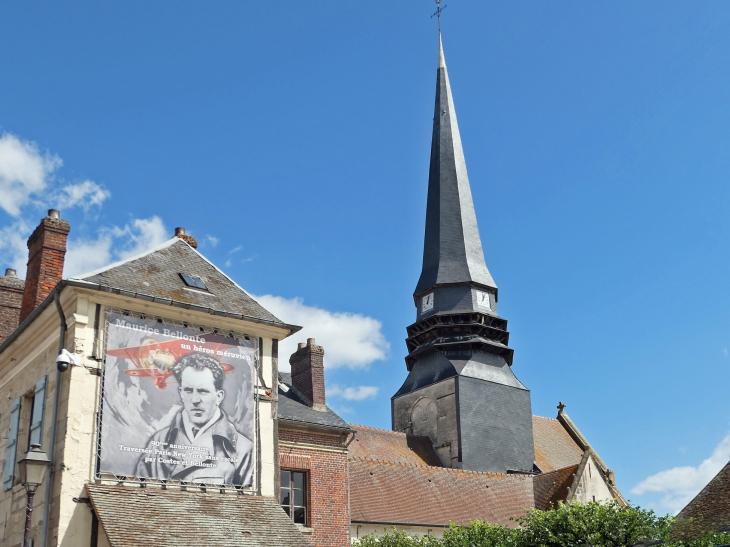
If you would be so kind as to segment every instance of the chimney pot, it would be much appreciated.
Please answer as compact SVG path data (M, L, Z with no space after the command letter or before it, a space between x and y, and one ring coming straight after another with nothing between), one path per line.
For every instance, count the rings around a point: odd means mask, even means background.
M301 342L302 343L298 343L298 349L300 350L305 348L305 343Z
M9 268L7 268L5 272L5 277L17 277L17 273L15 269Z
M175 228L174 236L184 240L186 242L192 247L196 250L198 245L196 239L192 236L186 234L186 228L180 227Z
M308 338L307 341L307 346L311 346L315 345L315 339L313 338Z
M56 209L50 209L49 208L47 217L50 218L56 219L60 219L60 211Z

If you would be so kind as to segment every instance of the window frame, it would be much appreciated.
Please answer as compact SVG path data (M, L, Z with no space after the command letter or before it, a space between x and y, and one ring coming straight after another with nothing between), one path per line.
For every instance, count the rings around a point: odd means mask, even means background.
M188 274L179 273L179 275L183 281L185 285L189 288L210 292L206 285L199 277Z
M309 474L307 471L298 469L280 469L280 493L279 500L280 504L289 517L294 523L307 527L310 521L309 506ZM296 510L303 510L304 516L304 522L298 522L295 518ZM302 491L302 505L296 503L295 491ZM302 479L302 488L296 488L295 475L301 475ZM283 478L284 474L288 474L288 486L283 486L284 482ZM285 490L287 491L289 503L284 505Z

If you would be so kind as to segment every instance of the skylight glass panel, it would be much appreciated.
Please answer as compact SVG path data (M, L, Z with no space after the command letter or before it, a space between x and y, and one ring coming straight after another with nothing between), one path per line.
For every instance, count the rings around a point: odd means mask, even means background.
M187 286L195 288L204 290L208 290L207 288L200 278L180 273L180 275L184 282Z

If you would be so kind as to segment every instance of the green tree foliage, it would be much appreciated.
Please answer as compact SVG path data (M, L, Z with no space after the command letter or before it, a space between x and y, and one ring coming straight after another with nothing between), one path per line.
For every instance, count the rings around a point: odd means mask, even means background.
M622 505L615 502L605 503L598 502L561 504L551 511L528 510L525 516L516 519L514 529L477 520L466 526L451 525L445 532L442 539L411 536L394 528L381 534L365 536L356 544L362 547L627 547L637 545L653 544L657 547L711 547L730 544L730 533L709 534L699 539L682 541L669 539L674 519L669 516L657 516L655 512L628 505Z
M556 547L573 547L584 546L607 547L620 547L667 540L671 523L671 517L657 517L654 512L612 501L608 503L599 502L560 504L555 510L547 511L531 510L517 521L522 529L522 546Z

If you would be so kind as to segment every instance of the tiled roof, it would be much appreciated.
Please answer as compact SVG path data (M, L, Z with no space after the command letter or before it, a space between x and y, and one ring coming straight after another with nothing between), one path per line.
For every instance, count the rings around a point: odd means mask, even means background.
M176 237L157 248L143 255L70 280L113 289L119 289L165 301L171 301L226 314L241 315L251 319L264 321L285 326L281 321L255 301L251 296L183 240ZM200 278L209 291L191 289L186 286L179 274L184 274Z
M509 517L521 517L528 508L546 509L560 501L565 501L584 454L562 424L554 419L533 416L533 427L536 461L543 473L538 475L499 474L444 468L433 450L430 439L356 425L357 435L349 447L352 520L358 522L410 525L448 525L449 521L461 524L477 519L514 526Z
M349 445L350 456L357 459L369 459L413 465L422 465L439 467L442 465L428 437L416 436L353 424L352 427L357 430L354 441Z
M533 483L530 476L520 475L505 475L350 458L351 521L385 524L409 524L447 526L450 520L456 524L466 524L477 519L514 526L509 517L519 517L534 504Z
M86 485L93 506L112 547L142 547L162 545L173 547L228 547L232 545L251 547L285 546L290 547L312 547L273 498L246 495L196 492L93 484Z
M561 423L555 419L533 416L533 432L535 452L535 459L538 466L543 473L547 473L579 464L583 455L583 451L568 433Z
M291 387L291 375L288 373L280 373L283 383L289 388L285 390L279 385L278 392L278 402L277 409L280 422L314 426L327 429L346 430L352 430L349 424L328 407L323 411L316 410L309 406Z
M565 501L567 497L569 489L573 483L574 479L574 475L578 469L578 465L574 465L569 467L543 474L534 476L534 492L535 508L542 510L548 510L552 507L556 507L559 501Z
M678 515L678 519L692 518L698 521L692 527L699 532L712 531L717 531L724 528L730 528L730 461L720 471Z

